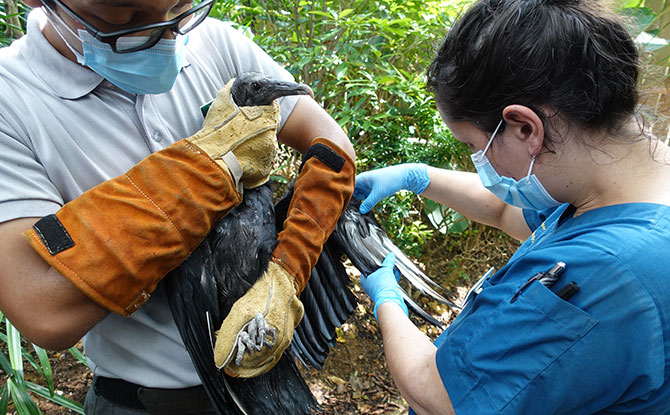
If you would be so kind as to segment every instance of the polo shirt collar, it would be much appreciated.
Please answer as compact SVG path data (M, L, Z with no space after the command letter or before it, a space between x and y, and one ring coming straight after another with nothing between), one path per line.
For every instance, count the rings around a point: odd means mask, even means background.
M27 25L26 47L22 49L27 63L33 73L56 95L64 99L78 99L88 94L104 81L104 78L89 68L72 61L62 55L49 43L40 30L47 22L47 17L40 6L29 13ZM182 69L190 64L185 57Z
M47 18L41 7L32 10L29 14L27 24L26 46L23 50L28 65L34 74L56 95L65 99L77 99L89 93L103 81L103 77L88 68L70 60L58 52L48 41L39 29L46 24Z

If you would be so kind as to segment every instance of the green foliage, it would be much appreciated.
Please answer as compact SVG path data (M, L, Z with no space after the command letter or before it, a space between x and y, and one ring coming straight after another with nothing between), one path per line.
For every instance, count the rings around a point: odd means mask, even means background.
M41 414L30 393L36 394L74 412L83 414L83 408L81 404L60 396L56 393L53 373L48 354L44 349L32 344L32 348L37 359L22 345L28 342L22 340L19 332L0 311L0 326L5 328L0 330L0 364L5 382L0 388L0 413L6 413L10 402L13 403L19 415L26 415ZM46 383L46 387L24 379L24 361L28 362L37 374ZM86 364L81 352L74 346L69 351L82 362Z
M240 2L223 2L221 18L227 18L248 29L254 39L277 60L287 64L287 69L301 81L312 86L318 99L348 132L357 147L360 167L367 168L405 161L441 161L453 151L434 107L432 96L424 89L424 73L436 47L460 7L451 4L439 9L435 1L424 2L381 0L364 2L351 0L295 1L252 0Z
M7 46L14 40L22 36L25 32L25 19L27 14L28 8L22 3L15 0L5 0L0 3L0 47Z

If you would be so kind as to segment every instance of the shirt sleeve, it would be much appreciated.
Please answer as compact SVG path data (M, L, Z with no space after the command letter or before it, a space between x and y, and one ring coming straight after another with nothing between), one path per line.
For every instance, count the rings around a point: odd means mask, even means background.
M211 18L207 18L204 30L205 42L211 42L211 46L216 63L212 63L221 73L222 79L229 79L245 72L260 72L275 78L287 81L294 81L294 77L251 39L239 30L235 29L230 23ZM295 96L280 98L281 114L280 130L299 99Z
M0 223L18 218L29 217L41 217L55 212L62 206L63 201L59 192L51 182L45 170L29 146L17 136L16 129L0 117L0 178Z

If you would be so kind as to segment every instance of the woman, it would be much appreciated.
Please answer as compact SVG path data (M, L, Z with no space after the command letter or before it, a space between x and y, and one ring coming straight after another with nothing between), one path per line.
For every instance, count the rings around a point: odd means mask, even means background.
M628 33L619 19L592 0L555 1L480 0L467 11L451 30L428 71L429 86L434 92L439 112L456 139L468 145L478 174L445 170L418 164L399 165L359 174L354 195L364 200L360 210L369 211L379 200L405 188L457 210L473 220L501 229L525 242L505 266L484 279L480 293L472 298L449 328L433 344L408 319L394 278L392 257L387 258L381 268L360 282L374 302L389 368L403 396L419 414L584 414L599 413L670 414L670 276L670 207L670 154L667 145L644 134L637 110L638 54Z

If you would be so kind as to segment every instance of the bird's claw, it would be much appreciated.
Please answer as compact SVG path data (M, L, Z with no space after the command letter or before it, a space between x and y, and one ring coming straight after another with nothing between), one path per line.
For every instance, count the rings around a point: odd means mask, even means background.
M237 366L241 366L245 352L253 353L256 351L260 351L264 346L272 349L273 345L266 338L267 333L274 343L275 337L275 329L267 323L261 313L257 313L253 319L248 324L239 334L236 342L237 352L235 359L235 363Z

